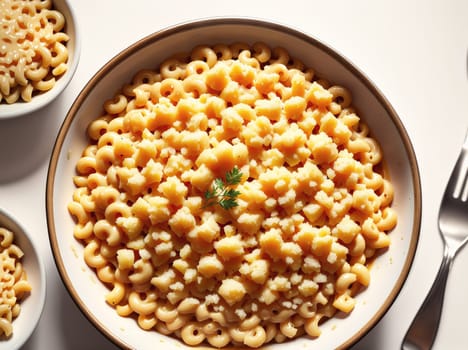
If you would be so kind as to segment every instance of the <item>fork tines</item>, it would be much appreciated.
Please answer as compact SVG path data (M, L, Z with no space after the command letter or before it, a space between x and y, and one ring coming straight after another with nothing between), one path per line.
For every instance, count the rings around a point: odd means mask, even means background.
M468 200L468 132L467 132L461 153L458 160L452 175L452 178L455 174L456 178L455 186L453 192L453 197L460 200L464 202Z

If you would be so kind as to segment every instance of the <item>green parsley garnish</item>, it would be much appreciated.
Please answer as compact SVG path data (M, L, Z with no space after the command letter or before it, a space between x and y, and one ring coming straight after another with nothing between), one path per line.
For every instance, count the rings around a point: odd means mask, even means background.
M242 174L236 166L232 170L227 172L225 176L225 180L218 178L215 179L210 189L205 192L204 196L207 201L204 207L212 206L218 204L224 209L227 210L238 206L236 199L240 193L240 192L236 190L231 187L240 183L242 176Z

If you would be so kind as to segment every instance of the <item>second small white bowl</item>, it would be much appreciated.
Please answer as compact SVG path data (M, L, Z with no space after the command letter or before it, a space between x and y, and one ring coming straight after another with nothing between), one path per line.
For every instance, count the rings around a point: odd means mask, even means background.
M13 329L13 333L9 338L0 340L0 350L20 349L30 337L35 329L41 317L45 302L46 290L46 274L42 258L31 234L9 214L0 208L0 227L4 227L14 233L14 244L21 248L24 254L22 261L23 267L27 274L28 281L31 285L32 289L29 295L20 303L21 309L20 314L12 321Z
M73 9L69 0L53 0L53 8L59 11L64 15L66 23L65 26L65 32L70 38L67 44L68 54L68 69L56 82L54 87L48 91L33 97L30 102L24 102L20 101L10 104L0 103L0 120L3 119L18 117L32 113L46 106L58 97L69 84L74 75L78 65L80 54L80 37Z

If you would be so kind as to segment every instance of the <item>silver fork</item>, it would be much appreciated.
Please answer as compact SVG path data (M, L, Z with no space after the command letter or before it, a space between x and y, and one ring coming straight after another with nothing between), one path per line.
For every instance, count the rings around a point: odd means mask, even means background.
M468 182L467 178L468 170L468 131L467 133L462 148L445 190L439 211L438 225L444 244L444 253L440 268L433 284L427 296L415 317L406 334L401 347L402 350L426 350L431 349L437 334L442 309L445 290L448 274L455 256L468 240Z

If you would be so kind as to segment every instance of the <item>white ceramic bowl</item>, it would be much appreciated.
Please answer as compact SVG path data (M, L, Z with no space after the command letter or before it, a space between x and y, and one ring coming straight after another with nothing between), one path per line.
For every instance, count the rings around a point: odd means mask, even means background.
M46 106L61 94L68 85L74 75L78 65L80 54L80 33L77 26L75 14L70 0L53 0L53 6L64 15L66 22L65 31L70 38L67 44L68 54L69 54L68 63L68 69L66 73L56 80L55 86L50 90L33 97L30 102L18 101L12 104L7 104L3 102L0 105L0 119L4 119L16 117L32 113Z
M0 350L20 349L29 338L35 329L40 319L45 302L46 290L46 275L43 261L41 256L34 241L34 236L29 232L9 214L5 211L0 209L0 227L6 228L14 233L15 237L14 243L20 247L24 254L22 262L32 288L30 295L21 302L21 310L19 316L13 320L13 333L11 337L6 340L0 340Z
M85 131L90 120L100 115L103 101L112 97L117 87L129 82L132 76L141 68L157 68L159 63L173 53L189 50L198 44L232 43L238 41L256 42L261 40L272 46L281 46L332 82L348 87L353 96L353 102L383 148L390 176L395 188L394 207L399 215L398 225L392 233L392 243L389 249L375 261L371 270L371 286L357 297L357 306L349 316L326 321L321 327L322 335L317 339L302 337L284 344L268 345L268 349L325 349L346 348L356 342L374 326L389 308L399 292L408 274L416 248L420 228L421 200L419 173L413 149L403 125L388 101L363 73L336 51L310 36L289 27L260 20L232 18L216 18L187 23L166 29L144 38L119 54L105 65L88 83L78 97L69 112L59 133L50 163L47 186L47 215L51 245L59 271L70 294L90 321L110 339L122 348L153 349L155 344L164 344L165 349L190 349L177 340L157 333L140 330L133 319L121 318L104 301L105 288L82 260L83 248L72 236L74 222L67 211L67 203L71 200L74 187L71 179L75 171L74 166L87 142Z

